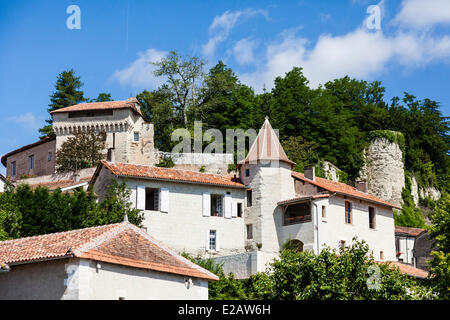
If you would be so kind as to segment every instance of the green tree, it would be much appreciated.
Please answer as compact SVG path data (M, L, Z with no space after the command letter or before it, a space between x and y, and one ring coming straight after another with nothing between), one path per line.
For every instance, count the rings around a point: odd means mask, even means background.
M441 299L450 300L450 237L449 239L450 231L450 194L444 194L436 205L436 207L431 216L432 225L430 231L430 235L433 240L436 250L431 251L432 259L430 262L431 272L433 284L436 291Z
M73 137L69 137L60 147L56 154L56 164L58 172L76 171L82 169L96 166L100 161L105 158L104 149L105 149L106 133L98 133L93 131L83 132L80 131L75 133Z
M48 112L80 103L87 101L84 97L84 92L79 89L84 85L80 80L80 77L75 76L75 72L72 68L71 70L61 72L57 77L57 80L55 86L55 90L50 97L50 102ZM49 136L54 134L52 127L52 119L50 116L50 120L46 120L47 125L40 129L39 131L43 137Z
M369 248L365 242L354 240L350 247L342 248L338 252L325 247L318 256L309 251L301 252L294 250L283 250L280 255L280 259L275 259L267 271L253 275L250 282L251 288L251 298L256 299L317 300L333 300L416 299L424 298L421 290L411 279L385 264L375 263L369 253ZM379 272L380 278L374 277L373 271Z
M184 126L188 127L188 115L195 107L199 102L199 98L198 94L199 88L203 81L203 68L205 64L205 61L196 57L182 56L178 55L176 51L171 51L167 57L160 60L162 61L151 63L157 67L153 74L159 77L165 77L167 80L167 84L166 89L170 91L172 97L172 101L176 109L182 116Z
M285 151L288 158L296 163L295 167L293 169L294 171L303 172L305 167L312 164L317 162L318 158L316 150L319 146L314 142L306 141L303 137L299 136L295 137L291 137L281 142L282 146Z
M215 274L219 277L219 281L213 281L208 284L208 288L209 300L244 300L248 299L246 290L245 281L235 279L233 273L226 275L223 270L223 265L215 263L213 259L209 258L203 258L199 256L195 258L183 251L182 256L190 260L200 266L206 269Z

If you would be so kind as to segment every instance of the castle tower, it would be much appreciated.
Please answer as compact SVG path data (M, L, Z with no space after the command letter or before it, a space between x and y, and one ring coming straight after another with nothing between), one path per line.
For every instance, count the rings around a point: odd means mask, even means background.
M277 136L267 117L262 126L256 139L250 149L246 158L238 164L240 172L241 181L248 187L247 194L247 205L245 214L246 224L251 224L253 232L253 239L248 240L247 246L261 246L260 251L270 254L278 253L281 244L278 237L277 226L281 226L282 216L281 210L276 203L282 199L287 199L295 195L294 184L291 172L295 163L289 160L281 145ZM249 206L249 199L251 196L251 206Z

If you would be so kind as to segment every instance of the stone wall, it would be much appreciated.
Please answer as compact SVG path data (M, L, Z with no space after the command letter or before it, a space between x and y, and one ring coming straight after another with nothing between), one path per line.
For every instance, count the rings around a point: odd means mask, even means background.
M47 142L39 144L35 146L11 155L7 159L6 168L7 166L6 174L14 182L24 175L37 176L48 175L54 173L55 169L56 140L52 139ZM30 170L30 156L34 156L34 168ZM12 173L12 163L16 162L16 172L14 176ZM50 152L52 156L48 156Z
M200 170L201 167L204 167L206 172L225 174L228 172L228 166L234 162L233 154L195 153L172 153L168 152L156 151L155 154L155 162L157 162L164 157L170 157L175 164L175 168L179 169L194 170L192 171Z
M365 164L360 174L360 178L367 181L368 189L368 193L387 201L399 205L402 203L401 192L405 185L405 175L402 151L397 143L382 137L377 137L372 140L364 155L365 160Z

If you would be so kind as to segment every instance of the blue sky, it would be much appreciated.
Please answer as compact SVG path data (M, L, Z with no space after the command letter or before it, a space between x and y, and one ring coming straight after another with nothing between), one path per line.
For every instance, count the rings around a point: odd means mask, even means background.
M57 75L61 71L73 68L84 84L85 96L95 98L99 92L109 92L115 100L125 99L146 89L155 89L161 81L152 75L152 66L147 62L157 60L172 50L206 59L211 66L221 59L237 73L242 81L260 92L263 87L270 89L276 76L282 75L294 66L302 67L312 86L346 75L369 81L380 80L387 89L385 97L402 96L405 90L421 99L429 98L440 102L443 115L450 116L450 0L393 0L371 1L364 0L320 1L299 0L295 1L245 1L222 0L209 1L65 0L0 1L0 93L2 102L0 108L0 155L24 145L38 140L38 130L48 117L47 108ZM65 11L69 5L77 5L81 11L81 29L69 30L65 24L69 16ZM374 11L366 12L370 5L376 5L380 13L380 29L369 28L373 23Z

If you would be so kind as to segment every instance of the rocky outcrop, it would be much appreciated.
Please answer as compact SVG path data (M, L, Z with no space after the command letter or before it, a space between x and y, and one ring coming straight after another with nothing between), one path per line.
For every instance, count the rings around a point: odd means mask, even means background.
M372 138L369 146L364 152L365 163L360 174L360 179L367 181L368 193L395 204L401 205L402 201L401 193L405 185L405 177L403 157L403 153L399 144L394 137L398 137L403 139L402 133L391 131L384 131L385 136L380 134Z

